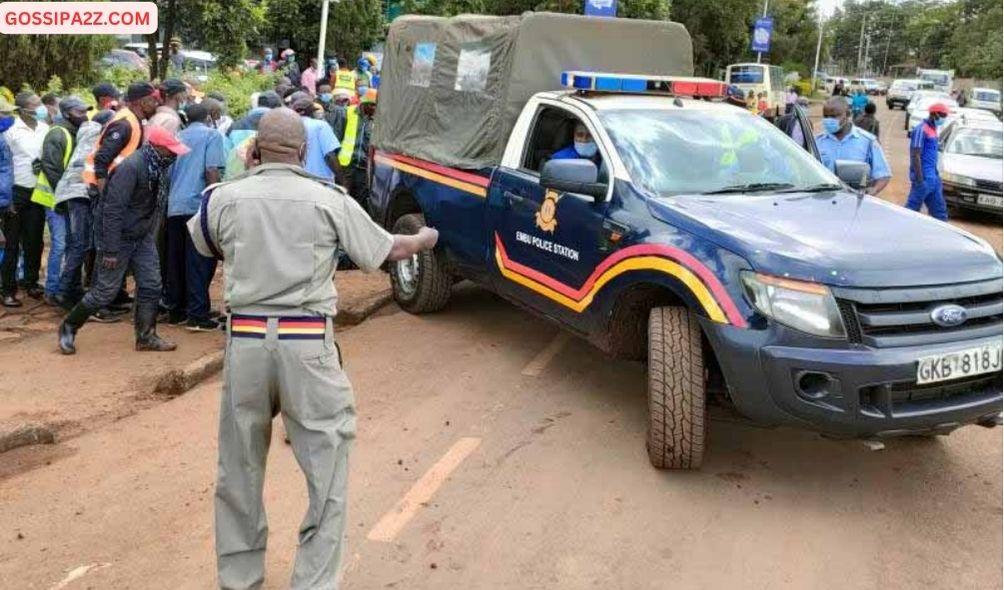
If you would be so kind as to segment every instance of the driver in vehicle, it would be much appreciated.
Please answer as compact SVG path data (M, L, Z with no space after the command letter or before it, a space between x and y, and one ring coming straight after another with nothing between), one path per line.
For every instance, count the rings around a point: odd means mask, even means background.
M599 168L602 163L602 159L599 153L597 145L586 126L582 122L577 122L574 129L573 139L573 143L554 153L551 157L552 160L569 159L587 159L592 160Z

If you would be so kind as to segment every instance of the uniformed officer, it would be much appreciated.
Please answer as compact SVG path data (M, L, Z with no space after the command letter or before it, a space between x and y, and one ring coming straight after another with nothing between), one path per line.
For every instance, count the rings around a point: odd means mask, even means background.
M943 125L950 111L943 103L935 103L929 107L929 117L916 126L911 130L910 141L910 171L911 189L905 206L915 211L920 211L922 205L926 205L931 216L943 221L948 221L947 207L942 190L942 185L938 169L939 139L938 128Z
M281 411L294 454L307 479L309 506L301 526L291 588L336 589L345 519L349 445L356 431L353 395L332 330L337 298L333 278L340 248L362 269L375 270L388 260L401 260L434 246L439 234L429 227L412 236L391 235L370 220L361 207L335 184L309 175L302 166L307 148L302 118L288 108L278 108L263 115L253 149L260 164L234 180L207 188L199 213L189 223L189 231L199 251L224 260L226 304L230 315L220 418L218 475L216 495L216 546L220 587L228 589L258 588L263 583L267 525L261 496L273 415Z
M832 171L836 172L836 163L843 160L868 163L870 170L869 176L871 183L865 192L872 195L877 195L889 184L892 174L880 144L875 136L853 125L850 115L850 110L846 100L842 97L833 97L824 104L822 124L823 132L815 136L822 163Z

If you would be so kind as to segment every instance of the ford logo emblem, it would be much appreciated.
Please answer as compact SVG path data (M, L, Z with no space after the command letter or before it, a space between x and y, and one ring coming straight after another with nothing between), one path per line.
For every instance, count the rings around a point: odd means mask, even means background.
M953 304L949 304L940 306L932 310L930 316L933 322L937 325L943 327L953 327L961 325L969 318L966 309L961 306Z

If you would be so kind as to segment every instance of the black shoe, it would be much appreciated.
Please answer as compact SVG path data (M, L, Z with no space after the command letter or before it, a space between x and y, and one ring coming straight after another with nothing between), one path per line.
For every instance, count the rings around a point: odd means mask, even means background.
M22 302L13 295L4 295L1 302L4 307L13 308L17 308L23 306Z
M54 307L61 307L61 306L57 299L58 295L49 294L45 294L43 298L45 304Z
M106 308L102 308L96 312L91 316L92 320L98 323L115 323L121 321L121 316L124 314L114 312Z
M206 332L215 331L220 329L220 324L218 321L211 319L198 320L190 319L184 325L187 330L191 332Z
M158 309L156 305L151 306L147 304L137 306L134 325L135 325L136 340L135 349L138 351L154 351L161 352L172 351L176 349L177 345L160 337L156 332L156 320L158 313Z
M224 316L221 312L214 310L210 310L209 314L208 315L209 319L220 321Z
M76 328L64 321L59 325L58 334L59 347L62 354L67 355L71 355L76 353L75 344L75 340Z
M42 299L44 296L44 289L36 284L28 287L25 290L26 294L30 297L34 299Z
M179 325L185 324L190 320L186 314L182 313L168 312L166 319L166 324L178 326Z
M70 311L79 301L79 299L72 299L61 294L55 294L45 301L51 305L56 306L66 311Z

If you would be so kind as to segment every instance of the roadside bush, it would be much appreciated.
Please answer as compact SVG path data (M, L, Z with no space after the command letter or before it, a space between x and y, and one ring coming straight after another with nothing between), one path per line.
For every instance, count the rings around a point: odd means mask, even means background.
M219 71L211 73L208 80L199 86L199 90L206 93L213 92L219 92L224 96L229 115L236 119L244 115L251 108L250 101L251 94L273 88L277 79L277 74L264 74L256 72L234 71L225 72Z

